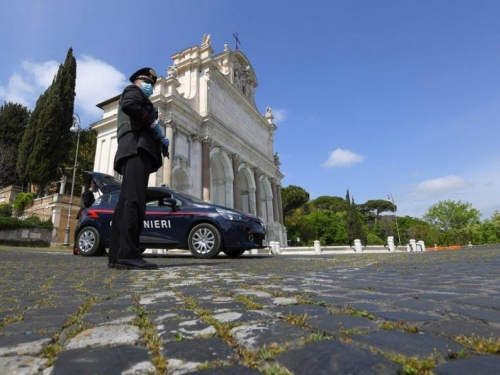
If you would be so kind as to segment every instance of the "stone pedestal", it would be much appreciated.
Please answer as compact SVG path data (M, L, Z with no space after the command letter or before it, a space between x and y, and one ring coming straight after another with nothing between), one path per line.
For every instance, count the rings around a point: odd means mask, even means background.
M409 247L408 251L417 251L416 242L416 240L414 239L410 239L409 242Z
M315 254L321 254L322 250L321 252L321 247L320 242L321 241L318 240L314 241L314 248Z
M354 241L355 249L356 253L362 253L362 248L361 241L359 239L355 239Z
M388 236L388 242L389 252L395 252L394 237L392 236Z

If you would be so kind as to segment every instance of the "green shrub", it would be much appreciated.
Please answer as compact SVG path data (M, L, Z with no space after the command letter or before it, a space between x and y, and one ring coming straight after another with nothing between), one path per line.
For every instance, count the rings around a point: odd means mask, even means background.
M23 212L27 205L33 203L36 196L36 194L32 193L20 193L15 197L13 205L15 211Z
M368 233L367 238L367 244L370 245L385 245L385 243L383 239L372 233Z
M0 203L0 217L11 217L12 215L12 205L11 205L7 203Z
M28 228L41 227L49 229L53 229L53 224L51 220L41 221L38 217L34 216L24 220L21 220L16 218L8 217L0 217L0 229L15 229Z

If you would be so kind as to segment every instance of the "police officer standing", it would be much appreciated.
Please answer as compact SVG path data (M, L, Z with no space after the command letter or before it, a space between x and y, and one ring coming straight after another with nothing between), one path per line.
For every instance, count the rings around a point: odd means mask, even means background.
M132 84L125 88L120 99L118 111L117 128L118 148L115 156L114 169L123 176L123 180L117 205L112 220L108 267L119 269L157 269L158 265L143 260L139 244L140 233L143 227L146 205L146 197L149 175L159 169L162 165L162 151L168 157L168 139L164 138L162 130L157 121L158 115L149 98L153 93L153 87L157 80L157 76L154 70L148 67L139 70L130 77Z

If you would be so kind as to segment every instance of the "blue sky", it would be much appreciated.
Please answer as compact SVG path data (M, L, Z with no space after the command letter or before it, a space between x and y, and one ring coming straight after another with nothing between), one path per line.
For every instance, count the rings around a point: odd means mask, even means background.
M255 99L261 112L270 104L276 117L275 151L280 154L283 186L297 185L306 189L313 198L323 195L344 196L348 188L358 204L370 199L386 199L388 191L392 193L400 215L420 216L433 204L444 198L471 202L487 218L500 207L500 24L500 1L413 1L397 0L375 1L228 1L224 0L134 1L0 0L0 100L20 102L32 109L37 98L50 83L59 63L63 61L68 48L72 45L78 64L76 111L87 125L101 118L95 104L121 92L128 76L140 67L151 66L163 76L173 54L193 45L199 45L204 32L212 35L212 46L217 54L226 42L234 49L233 33L237 32L242 43L240 48L251 61L259 81Z

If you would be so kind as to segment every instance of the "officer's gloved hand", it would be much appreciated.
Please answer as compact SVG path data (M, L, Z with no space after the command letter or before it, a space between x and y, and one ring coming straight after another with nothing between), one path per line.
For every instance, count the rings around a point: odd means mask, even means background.
M159 139L163 138L163 132L161 127L158 122L158 121L155 120L150 126L150 127L153 131L153 136L155 139Z
M163 138L161 139L162 145L162 153L163 157L165 157L169 158L169 139L167 138Z

